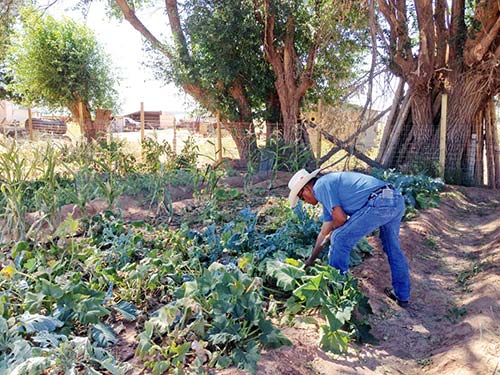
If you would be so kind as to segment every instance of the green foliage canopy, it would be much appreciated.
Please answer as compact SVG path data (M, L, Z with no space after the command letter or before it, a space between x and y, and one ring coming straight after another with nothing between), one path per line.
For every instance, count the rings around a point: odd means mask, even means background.
M308 57L315 52L314 67L310 75L315 84L305 95L315 100L319 97L327 101L337 99L345 94L345 88L350 81L364 74L362 67L362 60L369 52L369 32L367 3L350 0L331 1L327 0L270 0L270 7L269 12L275 16L274 32L275 36L274 46L278 49L285 47L287 38L293 37L296 68L299 73L307 69ZM292 33L286 27L292 21L294 27Z
M185 27L191 41L192 55L204 86L210 89L215 96L219 97L224 111L229 114L235 106L233 100L226 95L221 96L213 83L223 82L225 88L231 88L235 81L241 81L246 90L248 102L255 111L262 109L269 92L274 90L273 84L274 77L269 65L263 58L260 36L261 32L260 27L253 16L252 3L248 1L236 2L229 0L218 1L210 0L191 0L186 3L193 12L186 18Z
M23 3L19 0L0 0L0 99L7 98L9 94L6 89L9 79L9 75L5 66L5 57L7 49L9 45L10 39L16 19L18 15L19 6Z
M346 88L354 81L366 73L363 60L369 53L369 32L367 8L365 2L351 1L324 1L320 19L313 18L309 23L304 16L301 33L306 33L311 27L310 22L316 30L318 37L329 42L320 44L318 56L313 73L313 78L316 84L305 96L315 101L320 97L327 101L335 101L346 95Z
M261 8L261 1L244 0L239 2L228 0L187 0L179 3L182 38L173 37L174 43L168 47L171 54L166 57L159 51L153 49L150 64L157 77L182 87L188 84L202 87L204 92L215 98L219 111L234 120L238 115L234 97L230 92L236 81L241 81L247 99L254 114L260 115L266 101L275 90L276 77L265 55L263 35L265 28L258 16ZM307 63L307 58L314 44L318 46L312 78L318 84L307 94L319 95L336 98L342 95L342 87L357 75L362 58L367 51L368 26L365 6L353 1L342 1L334 4L330 1L271 1L271 10L275 15L275 46L283 49L287 20L292 16L294 20L294 46L297 65L297 76ZM149 6L149 2L134 2L134 9ZM116 6L111 2L110 7Z
M222 117L235 121L245 118L249 113L244 113L246 109L255 117L261 115L270 92L274 90L274 76L263 56L260 26L253 16L253 4L249 1L236 2L229 0L187 0L182 6L184 11L180 13L184 39L176 42L171 51L176 51L168 58L157 51L151 51L149 64L159 79L174 83L181 88L188 83L201 87L215 105ZM243 88L242 94L236 98L233 91L236 86ZM241 104L247 102L247 106Z
M116 79L111 67L110 60L96 39L94 34L88 27L80 25L69 19L57 20L50 16L43 16L31 8L25 8L22 12L23 27L15 34L13 42L8 51L7 66L12 73L12 83L7 87L13 92L21 96L25 104L43 105L52 108L66 107L73 111L77 102L82 101L90 111L100 107L105 108L115 108L117 93L114 87Z

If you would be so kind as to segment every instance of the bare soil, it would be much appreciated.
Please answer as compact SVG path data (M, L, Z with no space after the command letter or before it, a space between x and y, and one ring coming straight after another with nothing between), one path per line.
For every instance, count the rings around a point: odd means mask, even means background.
M317 327L313 325L298 327L281 327L284 334L293 342L292 346L263 352L257 371L257 375L274 375L393 374L500 375L500 192L484 189L447 186L439 207L420 211L416 219L402 224L400 241L409 261L412 282L411 305L405 310L384 296L383 289L391 284L388 263L377 238L368 239L375 248L373 255L351 271L359 280L361 289L368 297L374 312L370 319L373 334L378 341L375 345L351 344L347 355L333 356L322 351L318 346L319 336ZM134 367L133 375L148 373L133 356L135 347L134 328L125 327L121 336L125 338L116 348L121 359L129 360ZM152 216L130 198L124 198L121 204L125 216L133 220ZM174 210L178 216L186 215L195 203L191 198L174 203ZM286 194L286 175L272 184L276 189L272 194ZM221 375L245 375L244 371L232 368L213 373Z
M258 367L257 375L279 375L382 374L423 374L498 375L500 358L500 192L485 189L454 187L448 186L442 196L442 202L438 208L421 211L416 219L402 224L401 243L409 262L412 283L411 306L405 310L384 296L383 288L390 285L390 273L388 263L377 239L371 237L370 242L376 249L373 256L351 271L359 280L362 291L368 296L374 312L371 318L372 332L378 341L377 345L351 345L347 355L331 356L321 351L317 344L319 337L314 326L299 328L293 327L283 328L284 333L292 340L293 346L264 353ZM243 375L244 371L229 369L218 373L223 374Z
M484 189L447 186L439 207L420 211L416 219L402 224L400 241L409 261L412 282L411 305L406 309L401 308L384 295L383 289L391 283L388 263L378 240L373 237L369 241L375 248L373 255L351 271L359 279L360 287L368 297L374 312L370 319L373 334L378 341L375 345L352 344L347 355L331 356L318 348L318 329L313 325L298 327L281 327L284 334L293 342L292 346L263 352L257 371L258 375L403 374L500 375L500 192ZM115 354L122 360L128 360L134 367L132 374L148 374L134 355L136 343L134 325L124 325L120 335L122 339L115 348ZM124 218L129 220L150 219L155 215L131 197L125 197L119 202ZM177 221L187 216L196 202L185 192L178 192L178 201L173 204ZM280 176L273 184L274 190L269 194L286 195L288 176ZM107 208L103 201L94 201L89 206L90 214ZM232 368L212 373L223 375L245 375L243 371ZM237 186L241 181L228 180L228 185ZM262 181L262 189L269 187L268 181ZM68 207L69 212L74 212L74 207Z

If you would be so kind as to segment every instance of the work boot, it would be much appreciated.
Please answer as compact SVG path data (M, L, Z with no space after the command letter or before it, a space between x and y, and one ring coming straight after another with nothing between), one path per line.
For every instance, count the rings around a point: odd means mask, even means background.
M409 302L407 301L402 301L398 299L394 292L392 288L391 288L388 287L384 289L384 293L392 300L396 302L397 302L398 305L403 308L407 308L409 306Z

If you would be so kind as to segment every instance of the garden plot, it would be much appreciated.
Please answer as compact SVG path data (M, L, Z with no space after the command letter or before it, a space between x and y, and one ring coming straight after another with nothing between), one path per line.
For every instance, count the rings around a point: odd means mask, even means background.
M246 176L227 178L227 168L196 168L196 150L188 145L178 156L170 152L167 146L150 140L139 159L125 152L118 142L89 150L85 147L28 155L8 148L2 153L3 161L19 167L2 185L4 236L0 261L0 308L2 332L0 367L3 371L119 373L238 373L237 368L262 374L382 373L403 369L407 374L459 369L494 371L498 345L498 290L492 287L498 280L498 210L500 198L490 192L471 189L446 191L438 208L440 183L422 176L403 176L393 172L379 172L379 176L402 188L408 201L407 219L402 230L402 243L409 256L413 282L412 308L404 311L383 298L383 287L389 284L387 266L376 240L371 237L359 243L352 255L353 276L344 277L320 263L304 272L303 261L308 256L319 227L316 210L305 206L291 212L284 198L287 190L276 172L262 184ZM175 205L175 189L195 185L189 205ZM80 214L60 217L60 208L72 205ZM28 220L28 213L40 212L38 227ZM462 355L462 349L476 354L475 362ZM475 228L458 225L464 219Z

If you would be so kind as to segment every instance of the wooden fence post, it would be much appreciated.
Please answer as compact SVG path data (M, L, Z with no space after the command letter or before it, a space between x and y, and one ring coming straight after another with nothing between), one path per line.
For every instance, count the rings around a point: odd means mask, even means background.
M33 129L32 112L30 105L28 108L28 114L29 132L29 138L32 142L33 140Z
M83 137L85 134L84 130L83 115L83 102L79 101L78 103L79 117L78 121L79 123L81 134Z
M439 168L440 176L444 181L445 171L446 149L447 118L447 111L448 97L447 93L443 93L442 95L440 127L440 137L439 160Z
M217 129L216 133L217 137L217 146L216 151L217 161L220 162L222 161L222 138L221 125L219 112L217 112L216 117L216 123Z
M177 143L176 126L176 119L174 116L173 123L173 150L175 156L177 153Z
M318 103L317 116L316 140L316 149L317 153L316 157L317 163L317 167L320 167L319 162L320 164L321 154L321 144L322 136L321 138L322 124L322 116L323 106L322 99L319 99Z
M474 132L471 136L470 151L467 170L466 173L466 180L468 184L473 184L474 180L474 170L476 155L476 146L477 136Z
M144 102L141 102L140 105L140 114L141 132L141 143L144 142L145 136L145 125L144 106Z

